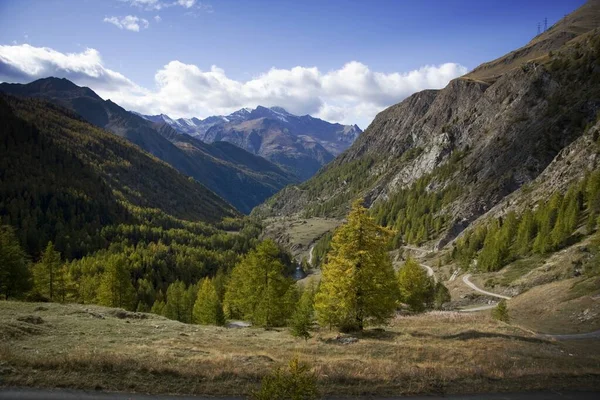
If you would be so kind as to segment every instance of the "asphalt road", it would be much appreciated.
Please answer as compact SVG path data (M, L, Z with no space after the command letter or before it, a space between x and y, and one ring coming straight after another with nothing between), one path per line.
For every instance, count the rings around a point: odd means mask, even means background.
M126 393L112 393L92 391L82 391L63 389L50 390L19 388L1 388L0 393L0 400L242 400L242 397L214 397L192 396L160 396ZM365 400L369 399L374 400L597 400L600 396L600 392L565 392L549 391L543 392L502 393L467 395L433 396L399 397L331 397L325 398L332 400Z

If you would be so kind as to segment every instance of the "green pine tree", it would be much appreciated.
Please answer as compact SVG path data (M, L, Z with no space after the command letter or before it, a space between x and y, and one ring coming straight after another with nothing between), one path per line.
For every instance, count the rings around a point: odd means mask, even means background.
M418 312L422 312L431 305L434 299L435 291L435 286L432 279L428 276L426 271L413 259L409 258L404 265L398 272L398 281L400 293L400 298L403 303L407 304L412 311Z
M435 283L434 296L434 306L437 310L441 310L444 304L451 301L451 296L449 291L446 286L440 282Z
M12 227L8 226L0 226L0 295L6 299L23 295L30 287L30 278L29 261L25 252L22 248Z
M193 323L207 325L224 325L225 321L222 305L215 288L214 281L208 278L204 278L200 283L195 303L193 309Z
M492 311L492 317L495 319L508 323L510 320L507 304L506 300L501 300L498 304Z
M189 304L186 300L186 287L184 282L178 280L170 284L167 289L166 298L166 303L164 311L164 315L168 318L182 322L186 322L188 319L189 312L188 308Z
M131 282L130 272L125 257L118 255L114 255L108 258L106 266L100 280L100 285L98 289L98 302L102 305L110 307L117 307L131 310L136 306L135 301L135 290Z
M266 327L280 326L285 325L287 306L283 300L292 283L291 279L284 276L284 265L280 258L280 250L272 240L265 240L258 245L256 249L248 253L233 269L227 287L225 298L226 309L230 318L240 317L250 320L253 324Z
M59 252L55 250L52 242L49 242L46 247L39 262L34 267L33 274L35 291L51 300L55 300L57 287L57 280L64 280L63 274L67 271L61 267L61 256Z
M362 205L362 200L357 200L353 204L346 223L337 229L331 242L331 249L327 256L327 262L322 265L322 281L315 299L315 308L319 322L323 325L335 326L343 330L362 330L365 325L385 323L394 313L398 296L398 289L394 279L394 271L387 250L387 244L391 236L390 231L376 224Z
M300 337L306 340L310 338L310 330L312 326L314 317L314 301L316 290L314 283L311 281L304 289L300 298L292 315L290 323L291 331L294 336Z

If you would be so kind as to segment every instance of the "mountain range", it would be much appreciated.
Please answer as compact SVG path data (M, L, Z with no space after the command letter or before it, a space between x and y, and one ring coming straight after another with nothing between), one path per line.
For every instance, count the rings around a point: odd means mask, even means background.
M190 135L207 143L223 141L232 143L256 155L264 157L304 180L308 179L322 167L348 148L363 131L357 126L332 123L307 115L301 116L294 115L279 107L268 107L259 106L254 109L244 108L226 116L211 116L205 119L191 118L174 119L164 114L151 116L143 114L144 118L155 123L166 123L178 132Z
M362 196L384 225L412 214L416 218L403 225L403 241L441 247L453 240L476 221L506 213L510 209L523 210L567 187L598 166L600 160L597 142L600 126L600 32L600 1L590 1L521 48L490 62L483 64L464 76L453 80L444 89L421 91L379 113L369 126L345 152L303 184L289 186L257 208L254 213L261 216L286 215L343 217L353 199Z
M89 88L78 86L68 80L50 77L27 84L0 83L0 91L24 97L43 98L73 111L92 124L124 138L174 167L182 173L195 179L229 202L242 212L247 213L255 206L288 184L299 181L297 177L265 159L245 151L227 143L208 144L187 135L181 135L168 124L160 121L152 122L126 110L110 100L104 100Z

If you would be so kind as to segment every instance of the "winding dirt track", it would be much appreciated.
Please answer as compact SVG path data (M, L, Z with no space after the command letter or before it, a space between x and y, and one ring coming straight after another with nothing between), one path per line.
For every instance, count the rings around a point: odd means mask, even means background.
M600 338L600 330L596 331L576 334L546 334L536 333L536 337L542 338L560 340L569 340L592 339ZM467 274L463 276L463 282L472 289L476 291L490 296L499 298L509 300L511 297L498 294L486 291L478 287L469 280L471 274ZM494 307L494 304L489 306L484 306L466 310L462 311L476 311L488 309Z
M487 291L484 290L479 288L468 279L471 277L471 274L467 274L463 276L463 282L472 289L483 294L490 296L508 300L512 298L511 297L498 294Z

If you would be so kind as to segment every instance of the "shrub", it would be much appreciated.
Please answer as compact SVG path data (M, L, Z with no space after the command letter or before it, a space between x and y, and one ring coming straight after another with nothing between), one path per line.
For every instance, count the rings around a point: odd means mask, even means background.
M296 357L289 361L288 369L279 368L266 376L262 379L260 390L252 393L251 399L256 400L311 400L320 398L316 385L316 376L310 372L308 366L299 362Z
M508 311L507 304L506 300L501 300L498 304L492 311L492 316L494 319L508 323L510 319Z

